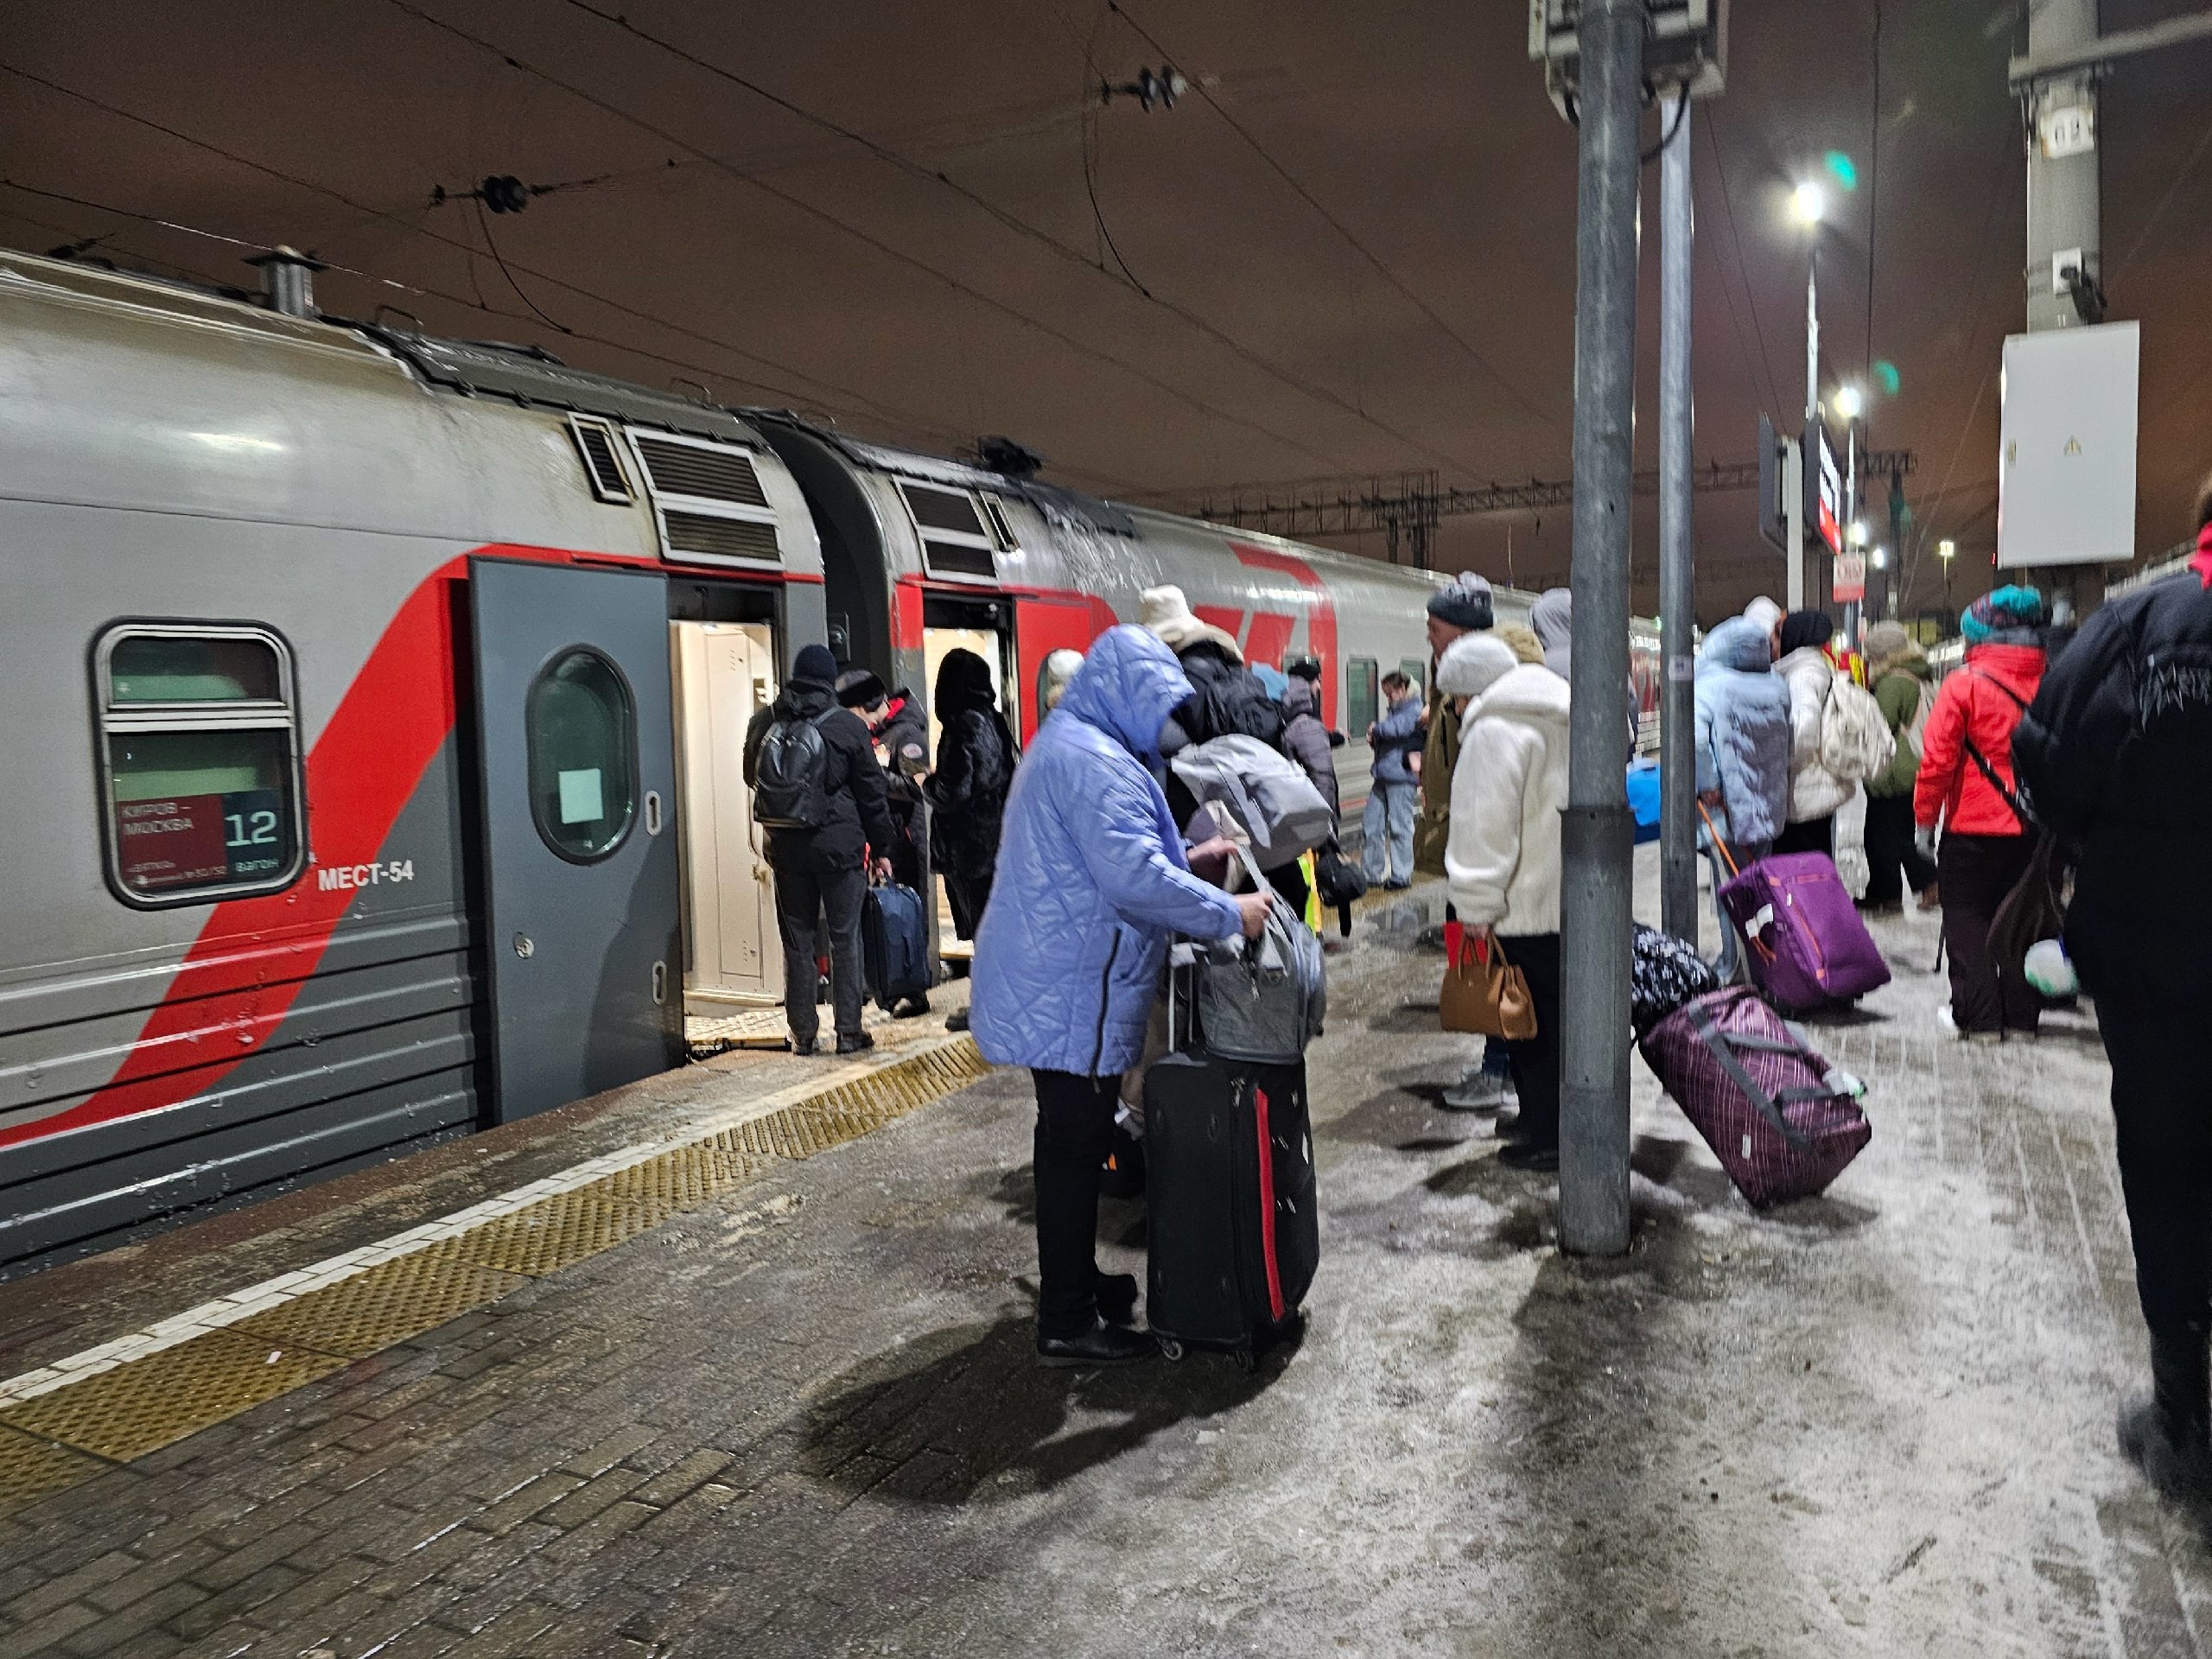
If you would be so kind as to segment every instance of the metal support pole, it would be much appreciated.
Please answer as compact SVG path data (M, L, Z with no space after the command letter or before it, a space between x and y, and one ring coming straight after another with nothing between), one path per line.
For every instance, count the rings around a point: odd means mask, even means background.
M2092 72L2085 68L2039 83L2028 94L2026 327L2030 332L2078 325L2082 321L2070 296L2054 283L2054 257L2079 251L2081 276L2093 283L2101 279L2099 147L2056 158L2045 156L2041 140L2042 117L2050 111L2086 106L2090 112L2093 134L2098 102ZM2096 0L2040 0L2028 10L2029 57L2037 58L2083 45L2096 39L2098 22Z
M1562 826L1560 1243L1570 1254L1621 1255L1629 1247L1629 1055L1632 821L1625 798L1623 696L1627 680L1637 246L1638 123L1646 16L1645 0L1584 0L1580 14L1580 88L1574 404L1573 563L1573 626L1568 802Z
M1662 130L1674 134L1662 157L1659 413L1661 632L1663 674L1660 692L1662 778L1662 924L1666 931L1694 945L1698 941L1694 684L1694 578L1693 494L1692 260L1694 231L1688 98L1679 92L1662 107Z
M1847 425L1847 464L1845 495L1846 544L1856 548L1864 561L1870 554L1865 543L1853 540L1859 520L1859 425L1855 420ZM1859 647L1862 600L1842 601L1840 625L1848 649L1855 651Z
M1792 611L1816 603L1819 583L1815 575L1813 547L1819 543L1815 524L1804 521L1802 504L1808 494L1817 495L1821 477L1819 448L1814 439L1814 428L1819 418L1819 322L1817 307L1817 241L1808 252L1806 317L1806 404L1803 440L1800 446L1801 490L1798 496L1801 515L1801 535L1793 550L1793 561L1800 569L1796 584L1800 597L1791 601ZM1817 225L1808 233L1817 238Z
M2039 82L2026 93L2027 206L2025 327L2030 333L2081 325L2085 320L2069 288L2057 279L2063 268L2072 267L2089 291L2101 291L2101 133L2097 132L2098 99L2094 70L2084 68ZM2040 0L2028 10L2029 57L2058 56L2097 39L2098 0ZM2088 110L2093 147L2056 158L2045 154L2042 131L2045 113L2078 108ZM2102 567L2022 571L2015 573L2018 580L2036 582L2048 592L2058 582L2088 590L2077 613L2083 614L2102 601Z
M1806 607L1806 595L1804 546L1806 542L1805 505L1805 467L1807 459L1802 439L1789 441L1784 458L1783 483L1789 551L1786 562L1785 610L1794 612Z

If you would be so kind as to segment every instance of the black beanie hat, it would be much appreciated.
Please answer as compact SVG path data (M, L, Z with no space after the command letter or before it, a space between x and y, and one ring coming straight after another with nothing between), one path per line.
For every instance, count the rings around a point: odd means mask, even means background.
M817 643L802 646L792 664L791 677L816 682L826 686L831 684L837 677L836 660L827 645Z
M887 691L881 679L873 672L863 669L853 669L838 677L834 685L838 702L846 709L871 708L885 700Z

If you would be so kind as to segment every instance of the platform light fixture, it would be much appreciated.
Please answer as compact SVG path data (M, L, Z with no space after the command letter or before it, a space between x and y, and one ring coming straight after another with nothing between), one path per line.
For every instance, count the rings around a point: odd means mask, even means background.
M1876 547L1872 552L1871 562L1873 568L1877 569L1885 569L1888 565L1888 554L1885 547Z
M1847 423L1857 420L1862 412L1864 405L1863 395L1856 386L1844 385L1836 390L1833 401L1836 414Z
M1948 563L1955 557L1956 551L1956 543L1948 537L1939 540L1937 550L1940 557Z
M1798 184L1791 193L1790 209L1793 219L1802 226L1816 226L1825 216L1826 194L1819 183L1808 180Z
M1862 547L1868 543L1870 533L1866 521L1859 519L1853 522L1849 527L1849 541L1852 545Z

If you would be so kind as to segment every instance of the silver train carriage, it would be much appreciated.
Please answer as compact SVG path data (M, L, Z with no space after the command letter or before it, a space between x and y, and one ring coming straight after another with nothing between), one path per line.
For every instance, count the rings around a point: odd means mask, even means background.
M944 652L968 645L995 666L1016 730L1034 730L1044 658L1135 613L1141 588L1171 581L1259 661L1319 657L1325 718L1355 740L1338 753L1349 803L1365 793L1364 728L1382 671L1426 669L1422 605L1438 578L863 442L781 414L726 410L569 368L539 353L280 313L152 278L0 252L0 496L14 718L7 725L0 971L0 1274L116 1243L185 1212L241 1200L566 1103L680 1063L685 1014L774 1005L782 994L772 906L740 772L740 735L801 644L819 640L925 696ZM1501 591L1501 616L1523 616L1529 596Z

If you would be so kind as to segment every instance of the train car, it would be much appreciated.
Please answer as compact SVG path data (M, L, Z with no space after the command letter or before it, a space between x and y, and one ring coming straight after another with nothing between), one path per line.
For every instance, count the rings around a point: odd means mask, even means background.
M1428 664L1424 607L1443 576L1149 509L1096 499L1018 476L857 440L786 415L747 411L802 486L820 528L830 641L838 653L926 696L944 654L957 646L974 650L995 668L1010 722L1025 741L1040 718L1043 664L1054 649L1083 646L1106 626L1137 619L1141 590L1167 582L1182 587L1196 614L1236 637L1248 662L1279 666L1302 656L1319 661L1321 718L1350 740L1336 756L1348 813L1365 799L1371 760L1363 736L1377 709L1379 677L1395 666L1425 684ZM1495 595L1499 621L1525 621L1534 596L1503 588Z
M861 442L784 414L724 410L571 369L534 348L446 340L266 303L84 264L0 251L0 489L12 688L0 893L0 1274L116 1243L182 1213L240 1200L569 1103L679 1063L685 1013L775 1005L784 989L768 874L741 774L741 735L801 645L818 640L926 696L944 651L968 645L994 665L1015 729L1034 732L1044 658L1135 613L1141 588L1171 581L1260 663L1314 656L1350 807L1366 793L1364 730L1389 667L1426 677L1423 604L1440 577L1090 498L1023 478ZM1500 617L1523 618L1529 597L1501 590Z
M741 974L747 940L687 926L679 839L716 838L715 808L735 796L736 732L791 648L823 634L821 552L799 488L755 429L728 412L567 369L539 354L302 318L154 280L13 254L0 255L0 494L9 681L0 959L0 1263L44 1261L125 1237L156 1217L323 1173L568 1102L677 1063L686 951ZM677 823L680 768L694 795ZM744 856L732 879L760 887Z

